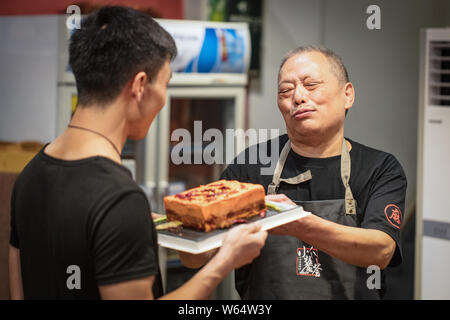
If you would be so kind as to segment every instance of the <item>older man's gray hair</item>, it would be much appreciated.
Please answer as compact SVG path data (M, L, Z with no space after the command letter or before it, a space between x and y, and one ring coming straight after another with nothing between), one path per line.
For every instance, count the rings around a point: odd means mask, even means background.
M310 52L319 52L326 56L328 61L330 65L331 70L341 84L341 85L345 85L346 83L350 81L347 70L341 58L334 52L330 49L325 47L308 45L309 46L301 46L294 49L290 51L286 54L282 60L279 70L279 72L288 59L292 57L303 53Z

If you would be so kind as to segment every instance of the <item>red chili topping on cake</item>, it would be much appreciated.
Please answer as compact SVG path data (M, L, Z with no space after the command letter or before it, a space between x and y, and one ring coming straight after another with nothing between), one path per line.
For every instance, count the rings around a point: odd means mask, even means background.
M183 199L190 201L194 199L198 200L204 199L207 201L211 201L212 198L216 198L217 196L231 194L236 193L236 191L232 191L229 187L225 186L222 184L208 184L210 185L199 187L194 190L181 193L175 195L176 198ZM215 186L217 188L211 188ZM201 188L206 187L208 188Z

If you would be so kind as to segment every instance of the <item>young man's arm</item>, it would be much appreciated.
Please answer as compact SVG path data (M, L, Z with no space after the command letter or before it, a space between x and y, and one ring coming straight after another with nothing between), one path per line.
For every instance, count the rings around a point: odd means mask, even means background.
M261 227L259 224L253 223L246 225L242 225L232 229L227 233L222 246L214 257L193 277L184 285L178 289L162 297L161 299L208 299L214 290L220 283L231 271L249 263L259 255L260 251L264 245L267 235L267 231L260 231Z
M215 249L199 254L193 254L185 252L179 251L178 252L179 257L183 265L188 268L196 269L201 267L210 261L218 251L218 249Z
M165 300L194 299L192 300L201 299L207 299L210 297L214 290L227 275L233 270L233 266L226 255L218 254L195 275L191 279L178 289L171 292L160 298Z
M249 224L234 228L227 233L222 246L218 252L210 262L184 285L160 298L174 300L183 299L208 299L219 283L234 269L249 263L259 255L260 251L264 244L267 237L267 232L260 230L260 226L256 224ZM144 278L110 285L100 286L99 288L102 299L154 299L151 288L154 281L154 276Z
M151 276L143 278L117 283L115 284L99 286L100 297L104 300L150 300L154 299L153 294L151 289L154 282L155 276Z
M214 256L217 253L218 249L214 249L212 250L198 254L193 254L185 252L179 251L178 252L181 261L184 266L188 268L196 269L201 267L210 261ZM296 204L283 194L279 194L275 195L268 195L264 198L267 200L274 201L283 202L291 204L296 205Z
M20 250L10 245L9 248L9 276L10 292L10 296L11 300L23 300L24 298L22 283L21 271L20 256Z

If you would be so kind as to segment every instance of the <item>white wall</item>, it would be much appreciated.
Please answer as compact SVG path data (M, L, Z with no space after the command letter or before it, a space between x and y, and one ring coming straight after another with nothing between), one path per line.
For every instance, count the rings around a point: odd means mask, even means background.
M279 66L282 58L286 52L301 44L319 44L322 29L321 18L321 1L289 0L273 1L265 0L263 10L263 34L261 54L261 70L260 87L256 90L252 87L249 97L249 128L280 128L281 134L286 132L285 125L277 106L277 79Z
M353 109L349 112L346 127L346 134L366 144L394 154L400 161L407 175L409 187L407 193L408 202L414 201L416 188L418 101L420 27L438 27L443 25L445 16L438 14L444 6L444 1L422 1L418 0L398 1L345 1L327 1L325 40L325 44L340 53L347 63L350 75L356 87L357 97ZM378 3L381 10L381 30L369 30L365 27L366 11L368 5Z
M408 179L407 209L414 204L416 183L417 132L419 49L419 29L427 27L441 27L449 24L449 2L445 0L433 0L429 1L415 0L378 1L370 0L285 0L273 1L265 0L264 12L261 90L251 90L249 100L250 127L261 128L282 128L281 132L285 132L284 122L276 106L276 83L279 64L284 54L289 50L301 45L312 44L323 44L337 52L343 59L356 90L356 101L346 120L346 136L364 144L392 153L400 160ZM372 4L378 4L381 10L381 30L368 30L366 26L366 8Z
M57 18L53 16L24 16L22 17L0 17L0 140L12 141L35 140L42 142L49 142L55 138L56 110L57 93L58 37Z

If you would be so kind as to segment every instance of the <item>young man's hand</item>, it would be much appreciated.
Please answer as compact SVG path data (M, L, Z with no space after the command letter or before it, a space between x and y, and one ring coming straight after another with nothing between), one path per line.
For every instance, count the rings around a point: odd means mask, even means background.
M267 231L261 231L261 226L256 223L251 223L249 224L244 224L231 229L226 235L224 239L223 244L218 253L224 260L225 264L227 262L231 263L232 269L236 269L252 262L259 255L261 250L264 245L267 238Z

